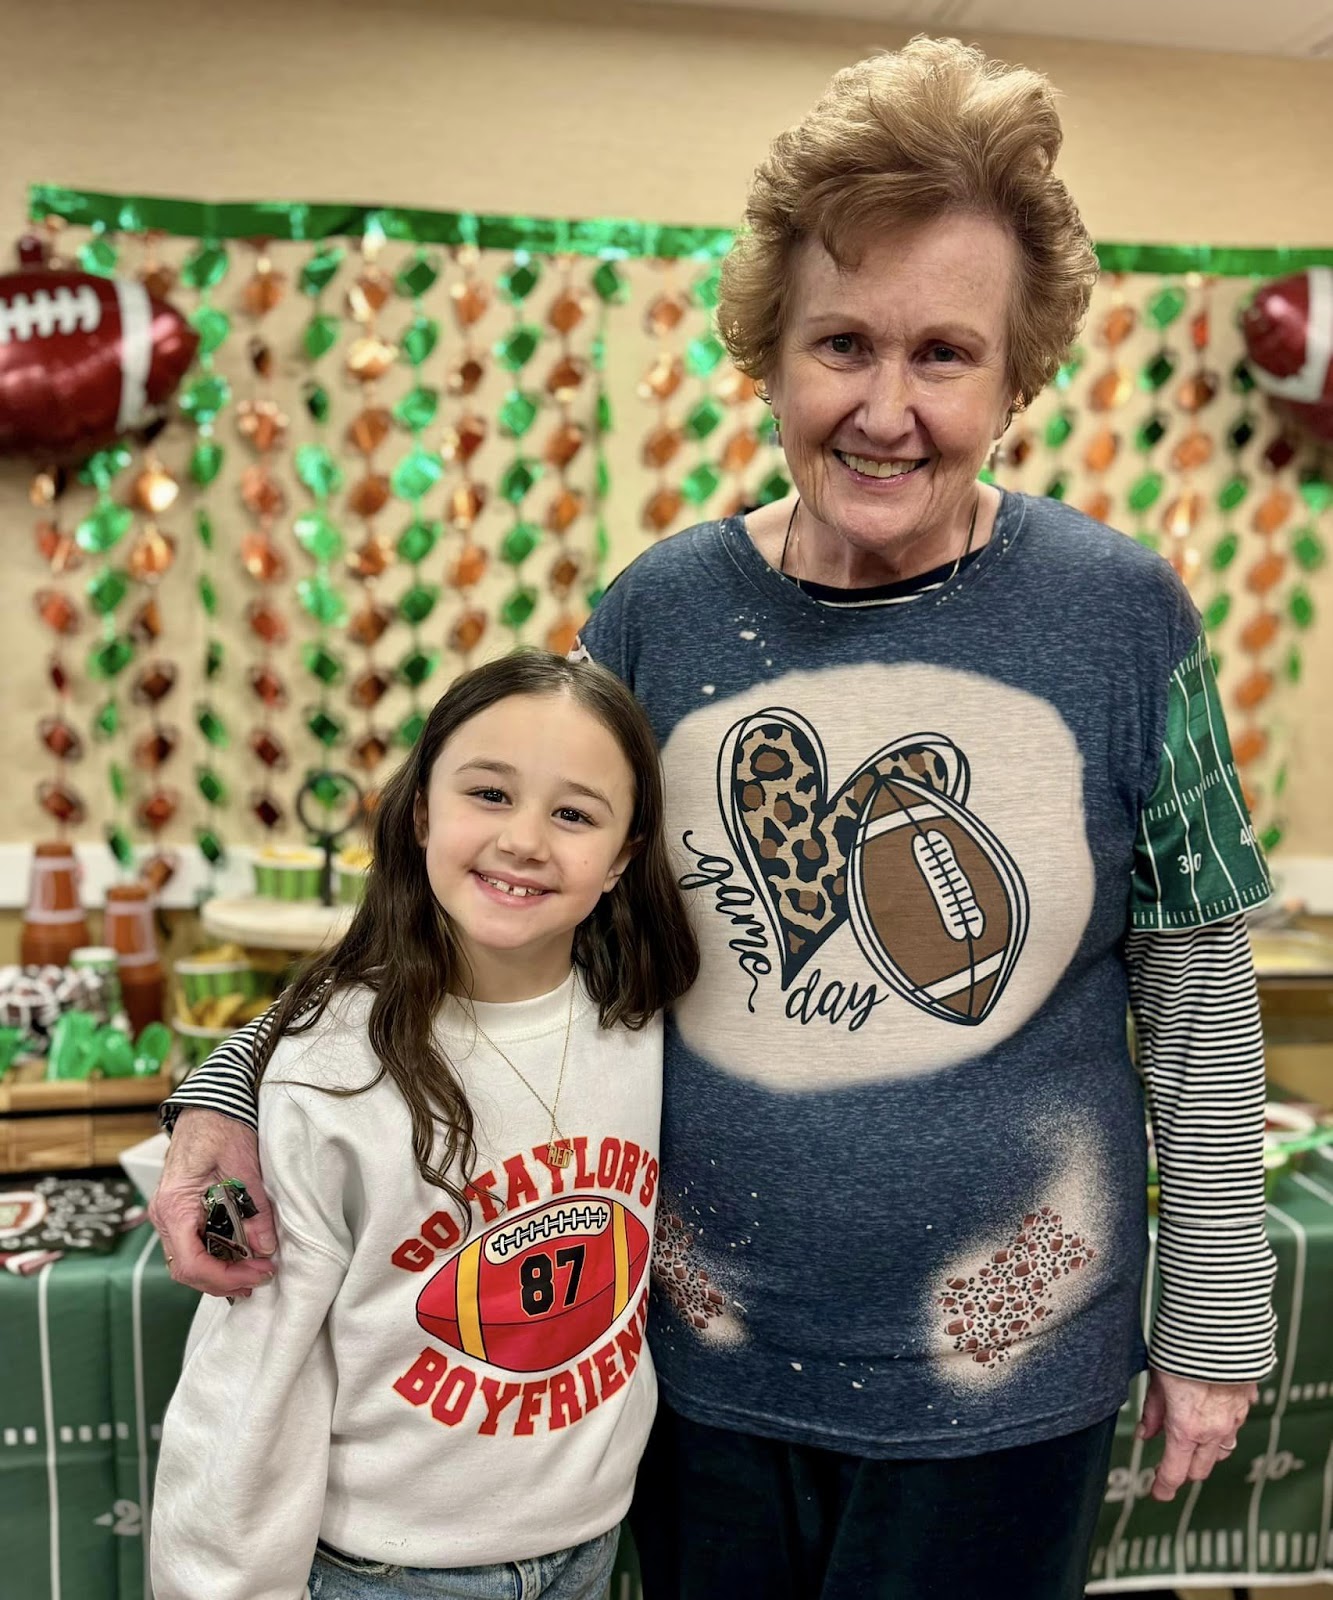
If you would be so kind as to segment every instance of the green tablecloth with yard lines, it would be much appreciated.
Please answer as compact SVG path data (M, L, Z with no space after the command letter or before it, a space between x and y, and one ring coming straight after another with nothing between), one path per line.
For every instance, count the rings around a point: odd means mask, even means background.
M170 1281L155 1234L145 1225L125 1235L112 1256L71 1255L27 1278L0 1272L0 1591L10 1600L149 1600L145 1531L161 1421L177 1372L196 1297ZM1311 1155L1303 1171L1280 1178L1269 1206L1268 1230L1278 1261L1279 1364L1239 1437L1238 1451L1209 1478L1164 1507L1146 1497L1160 1442L1140 1445L1132 1437L1141 1387L1122 1414L1093 1559L1091 1592L1235 1584L1333 1575L1333 1151ZM632 1555L627 1551L613 1587L613 1600L638 1600Z

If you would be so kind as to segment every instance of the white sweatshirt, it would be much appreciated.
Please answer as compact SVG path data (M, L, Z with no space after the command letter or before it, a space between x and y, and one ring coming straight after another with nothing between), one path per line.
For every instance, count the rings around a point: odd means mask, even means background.
M438 1033L474 1109L479 1158L470 1192L472 1229L464 1238L458 1206L416 1171L407 1106L387 1077L366 1093L340 1098L321 1089L366 1084L379 1069L366 1037L369 994L341 995L313 1030L281 1041L260 1091L260 1152L279 1224L279 1273L247 1300L205 1299L196 1316L179 1384L165 1420L153 1511L152 1582L158 1600L302 1600L318 1536L344 1553L400 1566L445 1568L526 1559L601 1535L624 1516L655 1407L656 1383L643 1333L657 1190L663 1028L602 1030L581 986L576 995L557 1121L576 1153L563 1171L547 1159L551 1114L564 1042L572 978L555 993L510 1005L477 1004L476 1020L531 1083L531 1090L476 1033L467 1011L450 1001Z

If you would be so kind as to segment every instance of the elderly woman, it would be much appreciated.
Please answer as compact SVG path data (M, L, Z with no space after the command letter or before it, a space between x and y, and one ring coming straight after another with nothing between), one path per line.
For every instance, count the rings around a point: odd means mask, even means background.
M700 979L669 1024L655 1305L649 1336L664 1401L634 1519L650 1596L1059 1600L1081 1592L1118 1407L1145 1360L1152 1371L1140 1433L1167 1439L1153 1493L1165 1499L1227 1455L1274 1351L1260 1161L1264 1067L1243 913L1269 890L1238 786L1198 615L1168 566L1132 541L1065 506L982 486L978 475L1012 416L1052 378L1085 314L1097 264L1073 201L1053 170L1062 135L1049 84L950 41L919 40L841 71L808 117L779 137L754 179L743 236L725 266L719 324L735 361L770 398L796 492L750 515L699 526L648 551L619 578L586 626L585 649L636 689L663 742L673 825L705 955ZM217 1169L256 1179L245 1033L189 1081L156 1218L186 1282L244 1291L268 1269L202 1267L193 1237L199 1185ZM1147 1351L1139 1327L1146 1264L1144 1091L1161 1173L1157 1311ZM1126 1002L1137 1023L1139 1072L1126 1049Z

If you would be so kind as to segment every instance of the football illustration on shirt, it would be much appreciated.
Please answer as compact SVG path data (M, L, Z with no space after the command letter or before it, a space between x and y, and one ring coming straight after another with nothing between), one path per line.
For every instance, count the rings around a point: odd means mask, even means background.
M950 1022L978 1023L990 1012L1020 951L1026 934L1026 895L1005 851L976 817L936 790L908 776L881 775L862 815L851 863L849 890L852 922L863 951L884 980L918 1006Z
M963 750L940 733L919 732L894 740L867 758L834 790L815 727L790 709L775 707L744 719L730 728L719 756L719 793L729 837L758 889L781 953L784 988L845 921L850 921L859 949L876 973L900 996L942 1022L969 1025L983 1021L999 1000L1026 939L1029 901L1025 885L1008 851L968 806L971 770Z
M628 1307L645 1278L651 1241L642 1221L617 1201L590 1194L554 1200L521 1214L508 1216L464 1247L426 1285L417 1301L417 1319L423 1329L447 1346L507 1371L531 1373L566 1364L606 1334Z

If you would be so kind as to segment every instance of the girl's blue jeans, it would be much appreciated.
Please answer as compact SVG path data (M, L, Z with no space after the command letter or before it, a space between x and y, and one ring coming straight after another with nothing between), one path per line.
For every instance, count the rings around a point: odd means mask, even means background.
M620 1529L615 1528L585 1543L544 1556L513 1562L463 1568L437 1569L399 1567L343 1555L320 1543L309 1579L310 1600L604 1600L608 1594Z

